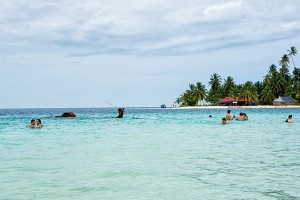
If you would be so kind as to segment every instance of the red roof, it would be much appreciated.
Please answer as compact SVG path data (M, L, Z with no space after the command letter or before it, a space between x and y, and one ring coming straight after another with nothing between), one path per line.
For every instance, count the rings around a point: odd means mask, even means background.
M226 103L235 102L236 100L236 102L239 100L232 97L227 97L222 99L221 99L217 102L222 103Z
M236 98L236 99L232 97L228 97L221 99L217 102L220 103L224 103L239 102L248 102L244 99L242 99Z

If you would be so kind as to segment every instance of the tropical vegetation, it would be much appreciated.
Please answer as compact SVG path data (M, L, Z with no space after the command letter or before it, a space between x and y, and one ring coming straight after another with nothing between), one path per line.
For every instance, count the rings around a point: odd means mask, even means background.
M215 104L221 99L227 97L231 97L245 100L247 102L267 104L271 104L276 97L283 96L290 96L300 101L300 68L295 66L294 57L297 56L297 48L293 46L279 59L278 65L272 64L270 65L268 70L262 81L258 81L254 83L250 81L241 84L237 84L231 75L224 79L217 73L212 74L208 83L209 87L209 91L200 81L195 84L189 84L189 88L181 95L177 98L175 103L179 104L182 106L194 106L198 105L200 101L204 100L213 104ZM291 69L291 62L293 65L293 69Z

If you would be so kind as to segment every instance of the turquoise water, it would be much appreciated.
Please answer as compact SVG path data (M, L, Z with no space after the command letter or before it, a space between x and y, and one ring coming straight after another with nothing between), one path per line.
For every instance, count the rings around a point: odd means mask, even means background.
M249 121L243 122L233 121L226 125L221 125L221 118L225 116L226 109L180 110L167 110L144 108L139 109L127 108L123 119L113 119L116 114L116 109L24 109L0 110L0 199L114 199L228 199L300 199L300 109L232 109L232 113L237 115L241 111L246 112L249 117ZM32 118L42 118L44 129L32 129L26 128ZM75 119L56 119L52 117L61 114L66 111L73 111L79 116ZM284 122L289 113L293 115L294 123L290 124ZM213 114L213 119L207 116Z

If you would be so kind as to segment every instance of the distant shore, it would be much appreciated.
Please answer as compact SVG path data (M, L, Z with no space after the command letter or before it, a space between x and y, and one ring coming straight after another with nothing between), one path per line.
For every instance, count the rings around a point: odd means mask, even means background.
M182 107L178 107L176 108L183 109L222 109L237 108L250 109L254 109L271 108L300 108L300 105L293 105L281 106L265 105L260 105L256 106L192 106Z

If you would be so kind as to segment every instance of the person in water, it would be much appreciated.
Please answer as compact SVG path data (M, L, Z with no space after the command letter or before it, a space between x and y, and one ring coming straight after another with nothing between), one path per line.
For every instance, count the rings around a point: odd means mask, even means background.
M293 122L292 118L292 114L291 116L290 114L286 120L286 122L291 123Z
M124 113L124 108L118 108L118 116L115 118L122 118Z
M227 110L227 113L225 118L227 119L225 120L232 120L236 117L235 116L231 116L230 112L231 114L231 110Z
M209 118L212 118L212 115L209 115Z
M31 128L35 128L35 119L32 119L31 122L28 127Z
M40 119L38 119L36 120L37 128L42 128L43 126Z
M245 114L243 116L243 118L246 122L248 119L248 115L247 117L246 113L242 113Z
M239 114L235 119L239 121L243 121L244 117L243 115L245 114L241 112L240 114L239 112Z
M227 122L226 118L222 118L222 124L227 124Z

